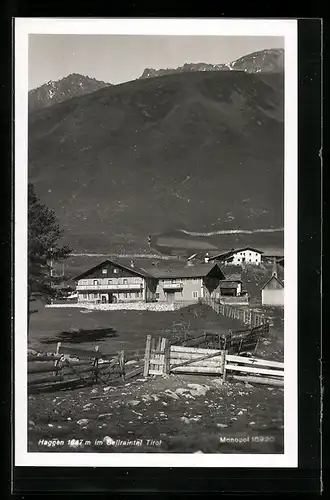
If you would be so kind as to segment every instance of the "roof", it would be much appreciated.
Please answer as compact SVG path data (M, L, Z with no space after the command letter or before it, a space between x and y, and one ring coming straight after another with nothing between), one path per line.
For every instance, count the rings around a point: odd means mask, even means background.
M226 275L225 280L228 281L241 281L242 279L242 277L240 273L231 273L233 274Z
M272 279L275 279L284 289L284 282L274 275L270 276L269 278L261 288L262 291L268 284L269 284Z
M228 258L237 253L240 252L247 250L250 250L256 252L260 254L264 253L264 252L258 249L252 248L254 247L247 247L249 246L241 248L235 249L222 253L220 253L210 258L210 260L219 259L219 258L223 259Z
M147 272L151 274L153 277L161 279L166 278L194 278L203 277L207 276L214 267L218 267L219 271L221 271L217 264L213 263L202 263L192 266L188 266L182 267L175 269L155 268L151 269L147 269Z
M83 273L72 279L77 280L78 280L83 278L89 275L94 271L100 269L105 266L105 265L110 263L115 265L123 269L128 270L133 273L134 273L139 276L145 277L146 278L150 278L154 277L148 272L144 269L136 266L132 267L125 264L117 260L113 260L107 259L106 260L93 267L89 269Z

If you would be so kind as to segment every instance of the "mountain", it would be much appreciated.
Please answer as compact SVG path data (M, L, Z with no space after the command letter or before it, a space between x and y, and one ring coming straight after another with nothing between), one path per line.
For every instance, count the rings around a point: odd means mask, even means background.
M189 231L212 232L227 229L251 229L283 226L283 182L284 144L283 73L251 73L239 71L177 73L157 78L142 79L109 87L30 113L29 118L29 176L42 200L55 210L69 242L78 251L114 251L116 245L121 249L137 251L147 246L147 236L177 229Z
M57 81L50 81L39 87L28 92L28 102L29 112L52 105L73 97L79 96L96 91L100 89L111 85L111 84L78 74L73 73Z
M196 71L226 71L230 70L243 71L251 73L266 72L284 72L284 49L267 49L261 51L252 53L242 57L232 62L224 64L190 63L174 69L158 69L146 68L140 78L150 78L169 74Z

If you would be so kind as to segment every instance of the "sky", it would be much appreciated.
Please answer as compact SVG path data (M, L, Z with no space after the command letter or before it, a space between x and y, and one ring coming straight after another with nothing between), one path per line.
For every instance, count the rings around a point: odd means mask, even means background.
M132 80L140 77L145 68L175 68L186 63L202 62L216 64L229 62L256 51L272 48L284 48L284 37L246 36L167 36L141 35L102 35L34 34L29 36L29 91L51 80L55 81L73 73L77 73L110 83L117 84Z

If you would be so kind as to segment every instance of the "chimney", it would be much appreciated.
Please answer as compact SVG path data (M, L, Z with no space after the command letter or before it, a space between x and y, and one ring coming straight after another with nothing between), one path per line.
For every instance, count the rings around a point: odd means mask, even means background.
M134 268L134 260L131 260L130 263L130 267L133 268Z
M277 268L276 257L274 257L273 262L272 276L273 276L277 278Z
M208 263L210 258L209 252L207 252L204 259L205 263Z

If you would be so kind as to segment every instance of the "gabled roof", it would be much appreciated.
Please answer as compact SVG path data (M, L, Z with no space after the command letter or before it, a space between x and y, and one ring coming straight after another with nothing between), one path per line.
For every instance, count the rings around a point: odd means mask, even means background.
M265 283L261 288L262 291L268 284L269 284L271 280L275 279L282 287L283 289L284 287L284 282L277 277L278 276L272 275Z
M88 276L93 272L104 267L107 264L112 264L122 269L128 270L134 274L146 278L152 278L153 276L145 270L143 268L135 267L137 266L132 267L120 262L117 260L112 260L108 259L91 268L86 271L73 279L76 281Z
M260 254L263 254L264 252L260 250L256 249L252 247L247 246L242 248L234 249L231 250L223 253L220 253L211 257L210 256L210 260L220 259L224 260L239 252L245 251L246 250L250 250L256 252Z
M207 276L213 268L217 267L221 273L222 272L217 264L213 263L202 263L191 266L187 266L175 269L165 269L159 268L149 269L146 271L156 278L162 279L171 278L201 278Z

